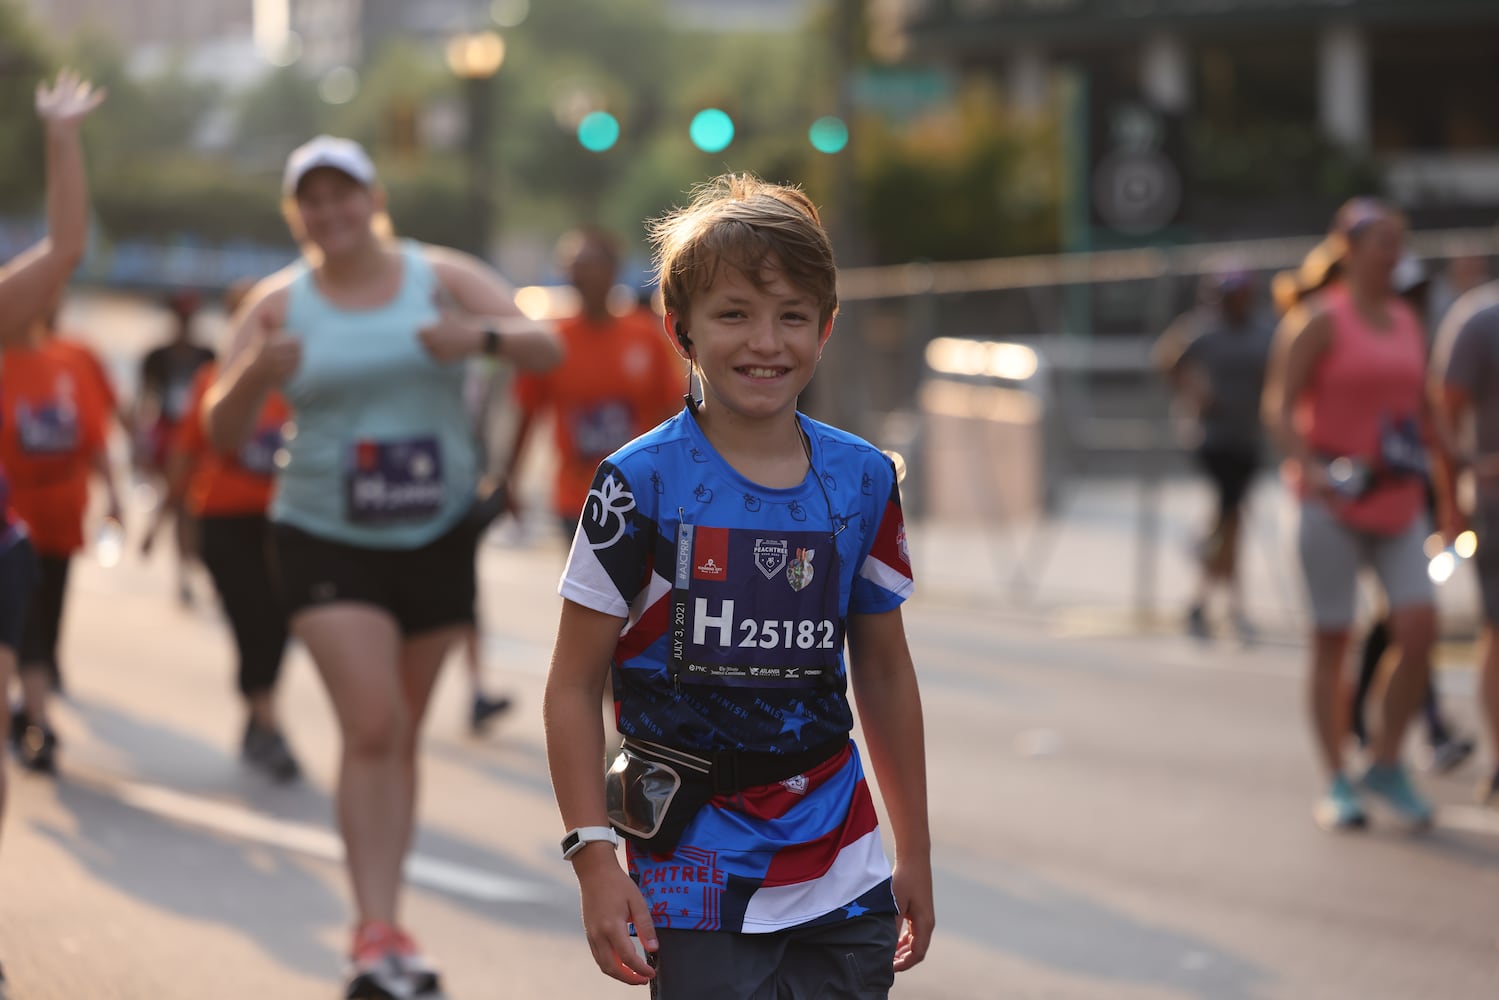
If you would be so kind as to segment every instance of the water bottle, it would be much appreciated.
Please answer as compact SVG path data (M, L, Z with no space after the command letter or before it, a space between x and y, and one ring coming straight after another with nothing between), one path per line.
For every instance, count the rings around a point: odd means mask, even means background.
M94 541L94 554L100 566L108 569L118 565L123 553L126 539L123 526L117 518L106 517L102 521L96 533Z

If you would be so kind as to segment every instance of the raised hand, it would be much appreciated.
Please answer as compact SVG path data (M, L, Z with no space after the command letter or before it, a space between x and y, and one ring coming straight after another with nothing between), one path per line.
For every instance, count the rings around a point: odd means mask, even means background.
M76 71L62 69L51 87L44 82L38 84L36 91L36 107L39 117L49 125L71 125L79 122L102 103L108 92L102 88L95 89L89 81L83 79Z

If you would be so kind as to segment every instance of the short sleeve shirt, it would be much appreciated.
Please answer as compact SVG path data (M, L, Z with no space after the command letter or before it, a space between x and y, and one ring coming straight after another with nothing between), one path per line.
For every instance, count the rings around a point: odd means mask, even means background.
M1274 329L1269 323L1254 319L1237 328L1220 322L1210 326L1187 344L1179 363L1197 367L1204 373L1211 394L1209 403L1201 418L1204 446L1214 449L1256 451L1261 441L1260 402Z
M562 597L625 620L612 664L619 732L686 749L796 753L846 737L852 727L842 637L847 615L893 611L912 593L912 578L896 478L890 461L866 441L803 417L812 469L797 487L771 490L743 478L718 455L685 410L604 461L596 472L559 590ZM662 857L629 848L631 869L660 927L761 933L895 909L873 805L857 749L852 744L803 776L713 799L688 826L674 854Z
M1472 290L1461 297L1448 312L1438 332L1433 350L1432 370L1448 385L1463 389L1471 397L1474 443L1479 454L1499 453L1499 281ZM1499 481L1487 476L1477 478L1478 503L1484 508L1499 509Z
M601 460L666 418L680 405L685 385L685 366L668 344L664 333L652 314L640 311L599 324L580 315L560 322L557 329L565 350L563 362L549 371L521 373L515 380L514 391L518 404L527 411L549 410L554 418L554 443L558 460L552 500L554 511L572 520L577 517L586 499L594 471Z

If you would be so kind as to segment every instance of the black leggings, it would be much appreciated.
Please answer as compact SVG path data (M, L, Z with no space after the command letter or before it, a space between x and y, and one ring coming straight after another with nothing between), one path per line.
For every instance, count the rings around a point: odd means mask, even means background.
M1352 701L1351 712L1352 731L1361 744L1367 743L1370 735L1366 724L1364 707L1377 675L1380 664L1390 644L1391 634L1388 618L1383 618L1372 627L1366 638L1360 653L1360 670ZM1429 742L1434 745L1446 741L1450 735L1436 698L1434 683L1429 680L1422 706L1422 713L1428 732Z
M71 556L39 553L37 559L37 576L28 607L19 652L19 663L22 669L45 669L54 680L57 676L57 648L60 636Z
M239 657L238 689L246 697L270 691L276 685L288 636L287 619L271 579L268 556L270 535L269 522L261 515L225 517L201 517L201 558L210 574L230 624Z

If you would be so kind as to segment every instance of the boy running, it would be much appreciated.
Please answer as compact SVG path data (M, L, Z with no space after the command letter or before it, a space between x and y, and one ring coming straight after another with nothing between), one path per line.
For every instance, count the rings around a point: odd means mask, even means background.
M923 960L934 923L921 706L900 610L913 585L894 468L871 444L797 413L797 398L810 382L837 310L836 273L830 241L811 202L798 190L728 174L702 188L690 206L658 221L653 232L668 335L699 376L704 398L605 459L595 476L560 588L564 603L545 701L549 763L566 834L562 847L580 882L584 930L603 973L664 998L885 997L897 972ZM616 859L603 771L603 734L596 706L612 676L618 732L637 761L669 761L682 780L657 836L628 840L628 878ZM849 678L892 828L896 864L887 862L852 726ZM630 770L610 776L629 788Z

